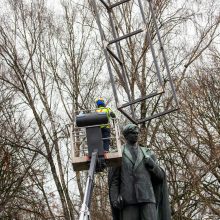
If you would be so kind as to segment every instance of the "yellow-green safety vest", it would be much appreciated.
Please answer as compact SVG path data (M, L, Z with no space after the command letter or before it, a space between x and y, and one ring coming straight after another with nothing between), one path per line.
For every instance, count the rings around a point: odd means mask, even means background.
M98 112L104 112L108 115L107 116L109 122L111 117L110 114L111 110L112 112L111 108L101 107L100 107L95 111ZM109 123L107 124L102 125L99 127L104 128L110 128L110 124Z

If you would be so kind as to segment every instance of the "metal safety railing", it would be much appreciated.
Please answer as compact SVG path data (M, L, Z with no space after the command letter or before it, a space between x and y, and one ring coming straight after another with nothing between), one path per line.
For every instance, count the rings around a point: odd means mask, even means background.
M89 168L88 166L90 159L90 155L88 147L87 134L86 130L95 127L100 127L100 124L98 125L86 126L82 127L78 127L76 123L76 118L74 118L72 123L68 125L68 131L70 135L71 145L71 158L74 170L85 170ZM121 140L123 139L120 133L118 118L111 118L108 124L102 124L101 126L108 125L110 129L110 137L106 138L101 138L102 141L109 139L110 143L109 148L109 152L105 152L103 156L106 160L107 167L108 166L114 165L120 163L120 159L122 155L121 148ZM89 109L91 110L86 110L74 113L74 116L86 114L84 115L93 114L100 114L96 111L99 109ZM96 135L96 133L93 134Z
M70 134L72 154L72 158L79 157L87 156L88 154L88 150L86 136L86 127L78 127L77 127L74 123L70 124ZM112 121L110 123L110 137L106 138L102 138L102 140L109 139L110 141L110 147L109 152L111 153L120 151L121 147L121 143L122 135L121 137L119 126L118 119L112 119Z

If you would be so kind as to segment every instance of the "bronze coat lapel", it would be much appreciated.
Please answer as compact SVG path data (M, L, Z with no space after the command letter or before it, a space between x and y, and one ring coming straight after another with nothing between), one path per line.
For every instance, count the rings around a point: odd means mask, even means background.
M134 168L135 169L138 167L142 160L143 160L144 156L141 149L139 148L141 147L138 147L138 151L137 158L135 163Z
M130 152L130 151L126 145L124 147L124 153L127 158L128 158L134 165L135 161L133 161L133 158Z

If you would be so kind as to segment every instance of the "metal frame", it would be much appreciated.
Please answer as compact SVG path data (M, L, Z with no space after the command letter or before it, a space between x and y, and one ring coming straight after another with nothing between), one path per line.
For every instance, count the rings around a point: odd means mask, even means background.
M146 20L142 3L142 0L138 0L140 11L145 27L141 29L135 31L124 35L125 36L118 36L115 28L114 23L112 16L112 10L120 5L130 1L131 0L122 0L117 3L111 4L109 0L107 4L105 0L90 0L92 7L94 11L102 42L102 45L106 61L111 83L112 88L117 108L123 114L131 121L136 124L142 123L153 119L177 110L178 108L178 103L175 90L167 60L158 27L151 0L148 0L150 12L152 16L153 23L156 31L156 35L158 39L161 52L162 52L163 59L166 71L169 81L172 93L172 99L174 99L176 106L170 109L163 111L159 113L152 114L146 118L137 119L135 115L134 109L134 104L138 103L150 98L161 95L165 92L162 78L157 60L155 51L148 28L148 24ZM127 74L126 69L124 65L122 54L122 49L119 41L140 33L145 31L146 35L146 38L150 46L151 52L156 70L156 74L159 82L159 88L157 91L147 95L147 96L136 99L132 99L131 94L129 88ZM111 64L110 60L110 56L114 58L119 64L121 69L120 78L123 79L124 89L128 97L128 102L121 105L119 102L119 100L115 83ZM109 15L109 19L112 32L114 39L108 42L106 41L104 31L102 27L101 22L96 3L98 1L103 4L107 11ZM117 54L114 53L108 46L112 44L116 45ZM130 107L131 115L125 112L124 107Z

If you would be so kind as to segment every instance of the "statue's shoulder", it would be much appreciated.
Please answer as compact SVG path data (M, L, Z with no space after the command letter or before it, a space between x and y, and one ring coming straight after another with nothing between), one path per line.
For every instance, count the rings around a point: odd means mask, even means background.
M122 144L124 145L121 145L121 147L122 153L126 147L126 144Z
M145 155L150 156L154 154L151 148L146 147L142 145L140 145L140 147L142 151L144 154Z

